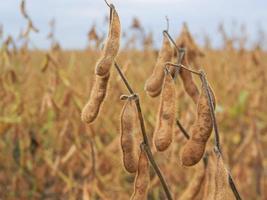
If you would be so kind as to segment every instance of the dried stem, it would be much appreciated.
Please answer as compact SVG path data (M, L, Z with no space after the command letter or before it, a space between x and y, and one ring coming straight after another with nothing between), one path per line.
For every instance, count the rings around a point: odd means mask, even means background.
M24 18L26 19L28 23L27 28L24 34L25 34L26 37L28 37L28 35L31 30L37 33L40 31L34 26L32 21L27 12L26 13L25 3L26 5L25 0L22 0L20 6L21 13Z
M186 139L190 139L190 137L188 133L187 132L178 119L176 119L176 123L179 128L183 134Z
M111 8L112 10L112 4L108 3L107 0L104 0L107 6Z
M140 101L138 95L134 93L134 92L126 78L120 68L116 62L114 63L115 67L123 81L131 95L135 95L138 97L135 99L135 103L137 108L139 121L140 121L141 128L143 139L143 143L142 141L141 147L144 148L149 160L152 167L156 173L161 183L165 193L168 200L172 200L172 197L169 189L164 177L163 176L161 171L154 159L153 156L149 143L149 141L146 132L144 121L141 108Z
M166 29L167 34L169 30L169 20L168 16L165 16L166 22L166 26L167 24Z
M116 62L114 62L114 64L119 74L127 88L131 95L132 94L133 96L134 92L127 80L122 71Z
M174 46L177 52L178 54L179 52L179 48L176 44L172 37L170 35L166 29L165 31L164 29L163 34L166 35Z
M205 75L204 71L201 70L200 73L200 78L204 87L206 91L206 93L208 100L211 116L212 121L214 129L215 135L215 145L220 154L222 154L220 143L220 137L218 129L218 127L216 119L215 112L214 103L212 99L212 96L208 82Z
M199 76L201 76L201 73L188 68L188 67L185 66L181 64L175 64L168 62L164 64L166 65L164 66L173 66L178 68L178 69L182 68L190 72Z
M228 180L231 188L236 198L236 200L242 200L242 199L238 191L231 175L229 171L228 172Z
M168 32L168 30L164 30L163 33L165 35L166 35L174 46L178 56L177 64L180 65L184 57L185 53L185 48L179 48L176 44L174 40L170 35ZM180 68L177 68L176 72L175 73L173 79L174 77L174 81L175 80L177 76L180 72ZM166 18L168 22L169 25L169 21L168 18Z
M178 59L177 64L180 65L181 65L183 59L185 54L185 49L183 48L179 48L178 53L179 57L178 55ZM177 68L177 69L174 76L174 81L177 77L177 76L180 72L180 68Z

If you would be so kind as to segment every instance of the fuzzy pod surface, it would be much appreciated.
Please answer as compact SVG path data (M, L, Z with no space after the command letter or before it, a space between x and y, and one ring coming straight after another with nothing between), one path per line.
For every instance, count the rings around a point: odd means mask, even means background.
M110 21L108 37L107 37L101 57L97 63L95 69L95 74L101 76L106 76L110 71L112 65L118 53L120 47L121 27L120 20L117 12L114 6L112 6L110 16Z
M126 170L130 173L134 173L137 171L138 161L139 157L138 152L139 145L137 143L137 138L138 134L141 134L141 130L138 118L138 115L136 105L134 101L136 100L129 98L126 101L121 113L121 123L120 127L121 139L121 146L123 157L123 163Z
M165 63L171 61L173 53L173 48L172 50L171 44L168 38L163 33L163 41L161 49L160 49L158 57L152 73L150 77L147 80L145 84L145 89L148 95L152 97L155 97L159 95L161 91L163 82L164 80L164 71Z
M156 124L156 126L153 137L155 146L158 151L163 151L167 149L171 143L173 139L173 135L175 123L176 109L176 90L175 83L172 77L170 72L167 69L165 72L165 76L162 90L160 98L160 102L157 119Z
M111 76L108 74L107 76L103 77L96 75L95 80L93 84L93 86L91 90L90 96L88 101L82 110L81 117L82 121L88 123L92 123L97 117L100 110L102 104L106 96L109 78Z

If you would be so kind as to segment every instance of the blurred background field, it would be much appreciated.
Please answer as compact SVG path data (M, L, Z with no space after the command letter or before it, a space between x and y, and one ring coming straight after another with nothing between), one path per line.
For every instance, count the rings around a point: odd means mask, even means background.
M51 45L46 50L31 46L31 35L36 34L31 29L30 34L16 36L5 34L5 26L1 28L0 78L0 199L129 199L133 189L134 175L129 175L123 168L119 143L119 124L120 114L123 104L118 98L123 94L127 94L126 89L116 71L112 69L108 93L99 117L92 125L84 125L80 119L81 110L89 96L94 77L94 67L99 56L106 33L98 32L98 24L90 26L87 36L87 45L85 49L75 50L65 50L56 38L54 32L56 24L52 20L47 31L48 35L46 42ZM222 146L225 158L242 196L246 199L267 199L266 189L267 141L267 72L267 54L264 48L265 34L263 30L257 39L246 48L250 37L243 32L237 37L227 33L223 24L219 24L216 37L222 38L222 44L219 49L212 46L212 37L206 35L200 48L205 55L189 61L191 67L197 69L204 69L216 95L217 103L216 112L222 140ZM117 60L135 90L140 96L147 131L151 140L155 124L159 98L153 99L145 94L144 83L151 73L157 57L158 49L154 47L161 43L161 38L154 40L154 33L143 27L141 19L135 18L131 20L130 28L124 29L123 45L120 50ZM165 153L154 152L155 158L167 180L175 200L179 198L191 179L195 169L181 167L179 159L179 149L185 141L178 128L175 134L175 141ZM179 95L177 114L187 131L194 122L196 106L184 91L180 79L176 84ZM157 177L151 169L151 183L149 191L149 199L163 199L163 192ZM182 26L174 28L182 30ZM105 23L105 29L109 24Z

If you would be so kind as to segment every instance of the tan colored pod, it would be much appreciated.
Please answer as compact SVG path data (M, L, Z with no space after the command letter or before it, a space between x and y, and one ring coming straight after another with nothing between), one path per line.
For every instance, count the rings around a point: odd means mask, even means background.
M214 152L212 151L211 151L208 157L207 166L206 166L204 182L204 189L203 200L214 200L215 198L215 192L216 188L215 184L216 168L216 156Z
M145 151L142 149L139 156L138 167L138 168L135 179L134 186L134 191L131 197L131 200L147 200L147 195L150 181L149 164L147 156Z
M118 53L120 45L120 41L121 29L120 20L118 14L116 10L113 6L111 10L111 16L110 20L109 33L107 38L105 44L102 54L102 55L97 64L96 63L95 74L96 74L100 76L106 76L110 71L110 69L114 61L114 60Z
M189 31L188 27L186 23L184 23L182 29L182 30L179 36L176 40L176 45L179 47L186 48L188 53L188 57L190 62L194 62L195 61L197 57L202 57L205 55L201 49L199 48L194 39Z
M157 118L156 127L154 133L154 142L155 146L158 151L162 151L166 150L169 146L171 144L174 130L175 123L176 103L176 90L175 83L170 73L166 70L163 86L160 98L160 102L158 114Z
M191 200L196 199L199 194L201 190L201 188L204 182L205 172L205 166L204 162L200 162L196 167L194 176L190 182L188 186L183 193L179 199L180 200Z
M152 92L147 91L147 94L151 97L155 97L159 96L161 92L161 87L159 90Z
M151 75L148 79L145 84L145 89L146 91L149 96L154 97L158 96L160 94L164 78L164 73L165 63L171 61L173 53L173 49L172 48L169 39L168 40L167 36L163 35L163 43L161 49L160 49L156 64Z
M196 105L199 97L199 91L196 84L193 79L191 72L182 68L180 70L180 75L183 83L184 89L189 96L191 97ZM185 54L184 59L183 57L182 63L184 66L188 66L187 54Z
M215 184L215 188L216 186L215 193L215 200L235 200L234 194L233 193L230 187L229 183L229 179L228 170L226 169L221 155L217 155L216 161L216 165Z
M186 166L190 166L194 165L200 161L205 151L206 144L212 132L213 125L212 122L211 114L209 106L208 99L204 86L202 86L202 91L198 101L197 108L197 119L193 126L191 130L191 134L190 138L186 143L182 149L181 158L182 164Z
M90 97L88 101L82 110L81 117L82 121L88 123L92 123L96 118L99 112L101 106L103 102L107 92L107 89L109 77L110 75L108 74L107 76L103 77L96 75L95 79L91 92Z
M128 98L126 101L121 114L121 130L120 128L121 136L121 145L123 156L123 163L126 170L130 173L135 173L137 169L138 163L138 150L139 146L137 143L136 138L138 134L141 134L140 131L141 130L139 121L138 120L138 115L134 99Z

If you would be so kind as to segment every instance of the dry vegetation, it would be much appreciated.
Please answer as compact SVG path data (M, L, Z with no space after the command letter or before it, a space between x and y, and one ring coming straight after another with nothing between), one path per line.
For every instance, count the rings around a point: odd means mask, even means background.
M86 50L76 51L62 50L54 37L54 21L50 22L51 30L47 38L52 42L50 51L29 50L30 32L38 32L25 8L25 2L21 1L21 12L28 24L20 39L24 44L18 48L11 35L3 39L0 57L0 199L72 199L95 200L100 199L135 200L156 199L195 200L221 200L242 199L267 200L266 183L267 150L267 108L265 104L267 100L267 56L258 43L252 51L243 48L244 42L243 38L232 39L226 35L221 26L220 32L224 39L224 47L220 49L213 49L208 45L204 48L198 47L185 24L175 43L171 40L167 29L162 33L162 48L158 51L153 48L153 39L151 34L146 34L138 19L134 19L131 28L141 32L143 45L142 50L134 48L137 38L131 36L126 42L126 48L120 47L121 28L118 14L113 5L110 5L110 19L108 36L104 48L100 49L104 38L98 34L94 25L88 34L90 44ZM243 44L238 48L234 48L234 41ZM234 184L241 198L235 193Z

